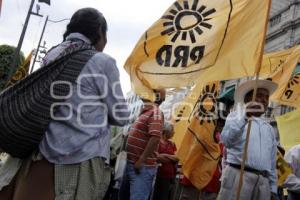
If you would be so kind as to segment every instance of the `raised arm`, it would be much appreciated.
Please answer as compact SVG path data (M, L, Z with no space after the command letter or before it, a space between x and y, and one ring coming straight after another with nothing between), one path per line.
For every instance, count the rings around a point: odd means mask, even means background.
M230 148L233 143L239 138L241 137L244 129L247 122L245 119L245 117L239 117L237 113L238 112L233 112L229 114L226 120L226 122L221 134L221 139L227 148Z

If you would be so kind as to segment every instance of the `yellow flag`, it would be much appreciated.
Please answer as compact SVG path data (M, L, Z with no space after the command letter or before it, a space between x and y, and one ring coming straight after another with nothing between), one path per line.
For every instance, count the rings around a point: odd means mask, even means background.
M10 80L6 83L6 87L8 87L14 84L20 80L26 77L28 74L29 69L31 60L32 58L33 51L32 50L20 67L17 68L17 70Z
M272 78L272 81L278 83L280 78L285 72L289 68L285 63L288 57L292 54L295 49L299 48L300 45L298 45L291 48L279 51L268 53L263 56L262 66L259 73L260 77L265 79L268 78Z
M295 67L299 61L300 59L300 45L298 45L286 59L282 66L284 73L280 72L276 73L272 78L276 82L278 83L278 88L275 92L271 97L271 100L279 103L282 104L295 107L300 107L300 72L293 74Z
M124 67L131 77L132 87L137 94L149 99L153 99L153 94L150 89L161 88L171 88L192 85L199 80L203 84L211 81L232 79L247 76L253 76L259 64L259 59L264 41L265 25L267 20L268 12L269 0L200 0L177 0L164 14L159 20L155 23L144 33L126 62Z
M285 161L283 156L278 149L277 154L276 167L277 171L278 181L278 186L282 186L286 179L291 173L292 175L292 169L289 164Z
M180 161L184 175L192 182L194 186L200 189L204 188L210 181L216 169L220 156L220 149L219 145L215 140L214 132L216 124L217 114L217 105L216 100L218 96L219 84L220 83L216 82L205 86L198 84L195 87L186 99L177 107L174 119L174 125L175 131L174 140L177 146L177 155Z
M298 131L299 129L300 131L300 109L298 109L294 111L278 117L276 117L276 120L278 124L278 128L279 130L281 143L283 147L287 150L288 150L293 146L300 144L300 135Z

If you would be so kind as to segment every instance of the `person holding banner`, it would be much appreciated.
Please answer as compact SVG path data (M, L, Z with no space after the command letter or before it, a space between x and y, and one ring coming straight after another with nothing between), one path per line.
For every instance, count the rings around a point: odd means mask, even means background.
M293 173L287 177L286 182L285 180L284 187L286 187L288 190L288 200L299 200L300 198L300 145L295 145L297 146L294 146L290 149L288 151L285 155L284 158L289 164L292 168L293 169Z
M231 112L228 116L226 120L225 126L221 134L221 138L227 150L227 166L222 173L221 184L221 189L219 195L219 200L235 200L239 183L240 172L243 152L245 143L248 124L248 120L252 118L252 125L250 134L248 150L243 183L240 196L240 200L267 200L276 198L277 188L276 159L276 148L277 144L273 128L266 120L261 117L266 111L269 101L269 96L274 92L277 87L277 85L271 81L265 80L251 80L240 85L235 92L235 102L237 106L237 111ZM253 96L254 88L257 83L257 93L253 102L251 101Z

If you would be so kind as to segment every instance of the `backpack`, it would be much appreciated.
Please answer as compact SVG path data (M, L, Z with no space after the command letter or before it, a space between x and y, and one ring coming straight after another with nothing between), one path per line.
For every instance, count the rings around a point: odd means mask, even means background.
M79 42L74 44L71 48L67 48L56 60L41 68L2 92L0 95L0 149L14 157L25 158L29 156L38 146L44 135L51 120L51 104L65 101L65 98L54 98L57 97L66 97L70 91L68 84L63 84L65 82L74 83L83 68L87 62L97 51L90 45L83 42ZM56 81L61 81L62 84L52 84L55 82L59 83Z

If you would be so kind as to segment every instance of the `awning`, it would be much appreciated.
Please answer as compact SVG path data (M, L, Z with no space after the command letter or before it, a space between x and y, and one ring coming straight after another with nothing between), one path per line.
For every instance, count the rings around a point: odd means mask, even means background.
M299 62L294 71L294 74L300 73L300 64Z
M234 101L235 85L231 86L223 92L220 95L218 99L221 103L222 102L227 105L229 104L233 104L234 102Z

